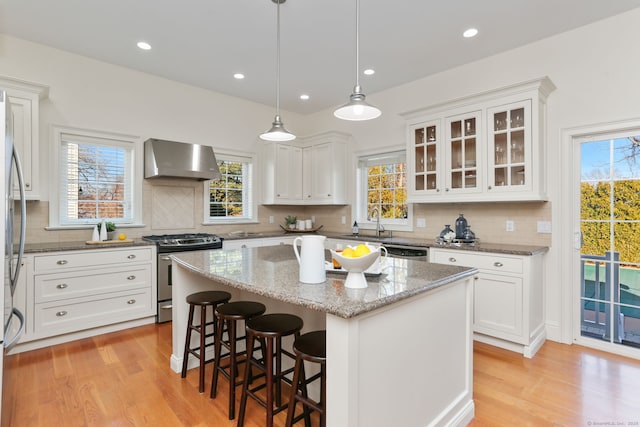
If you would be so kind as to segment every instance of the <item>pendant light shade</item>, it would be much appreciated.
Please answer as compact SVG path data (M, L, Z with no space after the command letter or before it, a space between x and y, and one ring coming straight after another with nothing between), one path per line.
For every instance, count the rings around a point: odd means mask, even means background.
M293 140L297 137L288 131L282 123L279 111L280 107L280 47L280 4L284 3L287 0L273 0L271 1L277 4L277 39L276 72L276 114L271 128L260 136L261 139L269 141L288 141Z
M369 104L365 101L366 96L362 91L359 82L359 27L360 5L360 0L356 0L356 83L353 92L350 96L349 102L334 111L334 116L343 120L360 121L375 119L381 115L381 111L376 107Z

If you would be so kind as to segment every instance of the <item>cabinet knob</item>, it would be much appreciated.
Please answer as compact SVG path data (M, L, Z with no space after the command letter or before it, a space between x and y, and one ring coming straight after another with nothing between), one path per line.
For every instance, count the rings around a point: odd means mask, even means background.
M503 265L503 263L499 262L494 262L493 266L494 265L496 267L502 267Z
M25 187L28 188L30 188L30 183L25 183Z
M327 194L328 197L331 197L331 194Z
M439 187L438 189L436 189L437 192L441 192L440 191Z
M242 244L241 248L247 248L247 245L246 244Z
M449 188L446 188L445 191L448 192L449 190Z
M66 315L67 315L67 311L59 311L55 313L57 317L62 317Z
M451 257L449 258L449 262L457 262L457 260L455 258Z
M129 259L135 259L136 257L136 255L132 254L131 254L126 257Z
M56 286L57 289L65 289L69 286L65 283L61 283Z
M492 188L492 186L488 186L488 190L491 190Z
M69 262L66 260L60 260L56 262L58 263L56 264L61 265L65 265Z
M277 193L277 197L280 197L282 195L278 194Z
M136 300L134 299L130 299L132 300L128 300L127 303L127 304L132 305L130 304L135 304L136 302Z
M137 277L135 275L131 275L127 277L127 280L133 280Z

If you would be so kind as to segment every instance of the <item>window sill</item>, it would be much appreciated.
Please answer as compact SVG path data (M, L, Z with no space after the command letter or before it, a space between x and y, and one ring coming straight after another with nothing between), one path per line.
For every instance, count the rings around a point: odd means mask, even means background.
M245 219L247 220L223 220L212 222L214 221L206 221L202 223L201 224L201 225L206 226L227 225L242 224L258 224L261 222L260 221L249 219Z
M99 223L93 224L87 224L68 226L49 226L45 227L45 230L50 231L72 230L76 230L91 229ZM146 227L146 224L116 224L116 229L131 228L142 228Z

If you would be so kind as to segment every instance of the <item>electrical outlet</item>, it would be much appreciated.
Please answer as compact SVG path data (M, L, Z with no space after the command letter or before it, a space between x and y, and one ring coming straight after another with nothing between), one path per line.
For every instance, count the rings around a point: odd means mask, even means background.
M426 222L425 218L417 218L416 223L416 227L421 228L425 228L426 226Z
M274 222L274 216L269 216L269 224L273 224Z
M551 221L537 221L537 232L540 233L548 234L552 233L552 225Z
M509 232L513 232L515 228L514 221L510 220L507 220L506 223L506 231Z
M346 224L346 216L343 215L341 218L341 222L343 225Z

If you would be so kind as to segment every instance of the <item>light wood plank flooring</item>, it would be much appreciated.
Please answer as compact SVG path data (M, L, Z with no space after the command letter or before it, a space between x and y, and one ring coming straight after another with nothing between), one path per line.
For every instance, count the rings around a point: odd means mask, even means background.
M226 415L227 405L226 380L221 379L218 399L210 400L207 392L201 396L197 390L197 371L191 370L186 380L169 370L168 363L171 351L171 324L150 325L11 356L7 358L9 381L4 391L3 426L236 426ZM518 354L479 343L474 344L474 395L477 416L470 425L474 427L495 426L553 426L640 425L640 362L581 347L547 342L533 359L527 359ZM247 427L264 426L264 410L250 400L247 411ZM283 425L285 417L284 413L277 415L276 425ZM211 365L208 365L206 387L210 387Z

